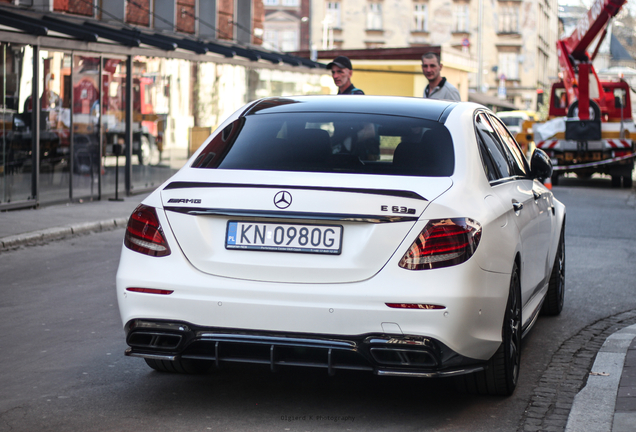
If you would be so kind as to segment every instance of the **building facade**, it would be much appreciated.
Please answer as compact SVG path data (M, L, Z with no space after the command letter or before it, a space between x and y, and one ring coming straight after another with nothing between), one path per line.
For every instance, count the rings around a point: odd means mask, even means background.
M263 46L270 49L286 52L304 51L310 49L310 44L309 40L310 32L310 0L263 0L264 10L264 26Z
M185 164L189 156L224 118L249 101L266 96L280 96L331 92L324 82L327 71L318 63L265 49L261 46L264 14L261 0L232 1L176 0L95 1L77 0L28 0L26 7L23 2L0 0L0 193L0 210L58 202L101 199L117 194L132 194L154 189Z
M442 63L445 51L455 50L465 52L477 66L469 76L470 91L497 97L520 109L537 109L537 89L548 89L558 75L556 49L558 25L558 0L311 0L311 44L321 50L336 50L425 46L441 46Z

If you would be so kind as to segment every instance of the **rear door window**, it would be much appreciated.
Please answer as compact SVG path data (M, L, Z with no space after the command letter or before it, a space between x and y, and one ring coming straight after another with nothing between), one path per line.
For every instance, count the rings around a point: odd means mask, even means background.
M504 145L504 149L506 152L510 161L510 164L515 175L524 177L528 176L529 170L526 159L517 143L506 128L499 119L492 115L489 116L493 126L497 131Z
M487 176L491 181L495 178L507 178L513 175L509 162L500 139L485 113L477 113L475 120L475 125L478 141L480 141L480 150L482 153L482 160Z

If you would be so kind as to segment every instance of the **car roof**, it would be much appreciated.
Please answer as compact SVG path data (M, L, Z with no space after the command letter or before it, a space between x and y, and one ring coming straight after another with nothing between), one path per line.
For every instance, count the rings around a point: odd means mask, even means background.
M316 95L312 96L298 96L267 98L258 100L243 112L243 116L262 114L304 112L335 112L392 115L412 117L443 122L452 110L461 103L449 101L442 101L411 97L354 95Z

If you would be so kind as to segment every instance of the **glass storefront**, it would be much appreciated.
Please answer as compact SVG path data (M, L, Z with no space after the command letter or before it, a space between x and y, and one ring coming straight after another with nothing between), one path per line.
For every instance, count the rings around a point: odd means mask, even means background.
M79 199L99 198L100 156L100 142L99 138L100 118L100 111L99 107L100 101L100 56L77 55L73 57L72 91L73 163L72 172L73 170L72 198Z
M326 93L321 83L322 74L244 66L226 63L204 62L160 57L132 56L132 150L126 149L127 57L92 53L55 51L42 48L35 50L29 45L1 43L0 48L1 97L0 150L0 205L17 202L34 202L43 203L97 199L114 195L117 188L119 194L148 191L158 186L184 165L193 152L226 117L249 101L262 97ZM38 77L40 100L39 144L34 147L31 96L34 75ZM36 176L33 172L33 148L39 150L39 164ZM33 74L33 52L38 52L38 75Z
M133 61L133 148L131 190L142 190L156 187L184 165L187 158L187 146L179 146L176 139L185 130L185 137L193 121L190 104L191 92L191 61L153 57L135 56Z
M0 127L0 189L0 204L6 204L24 201L34 201L36 197L32 196L32 170L31 117L25 113L25 102L31 91L31 82L33 78L32 57L33 49L27 45L10 44L2 43L0 47L0 58L2 75L1 90L1 97L2 123Z

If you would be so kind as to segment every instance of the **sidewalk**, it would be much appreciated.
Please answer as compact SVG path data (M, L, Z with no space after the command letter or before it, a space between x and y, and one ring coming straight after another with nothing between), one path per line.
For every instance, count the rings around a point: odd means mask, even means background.
M123 201L93 201L81 203L65 204L43 207L36 209L17 210L5 212L0 212L0 252L26 245L39 244L83 234L125 227L129 217L135 208L147 195L143 194L124 198Z
M608 337L597 355L586 385L576 396L568 418L566 432L633 432L636 428L636 324L621 330ZM32 209L0 212L0 257L3 251L33 244L40 244L73 236L114 229L123 229L131 213L146 195L124 197L123 201L100 201L44 207L37 210Z

